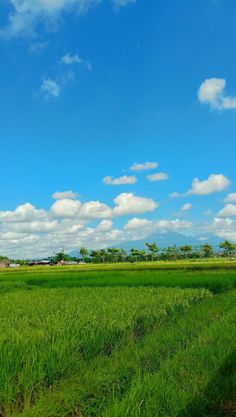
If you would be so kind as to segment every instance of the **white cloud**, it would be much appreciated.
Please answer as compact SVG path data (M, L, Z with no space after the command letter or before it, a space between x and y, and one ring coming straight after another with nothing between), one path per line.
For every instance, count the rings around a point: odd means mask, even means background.
M105 219L111 217L112 217L112 209L107 205L98 201L89 201L91 202L87 202L82 205L79 214L79 216L86 219Z
M223 209L219 211L218 216L221 217L232 217L236 216L236 205L231 204L227 204Z
M190 210L192 208L192 204L188 203L185 204L181 207L181 211L185 211L185 212Z
M27 233L25 234L31 233L35 233L52 232L58 229L58 224L57 220L47 221L49 220L40 221L36 220L34 221L23 222L17 223L12 223L8 226L8 230L13 230L14 232L21 233Z
M33 205L29 203L25 203L25 204L19 206L13 211L0 211L0 223L1 221L8 222L17 222L32 221L38 219L45 219L47 216L46 211L42 209L38 210Z
M67 65L80 64L84 66L88 71L92 71L92 67L90 62L82 59L78 54L71 55L73 54L70 53L66 53L61 59L61 63Z
M159 164L155 162L146 162L144 163L137 163L133 164L130 168L130 170L135 171L140 171L151 170L157 168Z
M230 184L230 182L228 178L222 174L213 174L208 177L208 179L201 181L197 178L194 179L192 183L192 188L185 193L188 195L192 194L197 195L207 195L213 193L222 191L227 188Z
M157 204L153 199L142 197L136 196L132 193L123 193L114 199L116 206L113 210L114 215L118 216L132 214L141 214L147 212L151 212L155 210L158 206L158 202Z
M45 99L49 100L55 98L53 99L59 98L63 89L65 88L67 84L72 82L75 80L75 76L74 71L70 70L66 72L65 72L55 79L50 78L52 77L46 78L44 78L42 82L40 87L40 91L44 97Z
M125 230L136 230L142 228L142 230L145 226L145 229L148 225L148 227L152 225L152 221L151 221L147 219L143 219L137 218L136 217L129 220L124 227Z
M150 182L160 181L167 180L168 180L169 177L167 173L154 173L156 174L151 174L146 177Z
M234 241L236 241L236 221L233 220L229 218L221 218L218 217L214 218L213 223L209 226L209 230L217 236L223 239L228 239Z
M209 79L206 79L201 85L198 91L198 97L200 102L206 104L210 105L211 108L216 109L223 110L232 109L236 109L236 97L226 96L225 94L226 80L222 78L213 78Z
M172 220L157 220L152 221L145 218L141 219L136 217L129 220L124 227L124 230L131 232L137 232L147 236L156 232L164 233L168 231L173 231L186 230L191 229L192 223L187 221L182 221L178 219ZM136 239L140 239L139 233L138 235L134 235Z
M236 193L229 193L224 200L225 203L232 203L236 202Z
M96 230L102 232L110 231L112 228L113 224L111 220L102 220L97 227Z
M53 98L57 98L59 97L61 92L61 88L58 82L59 81L54 80L49 77L49 78L46 79L44 78L41 85L41 90L44 94L46 99Z
M0 211L0 252L6 256L30 258L47 256L63 247L68 251L85 246L89 248L101 248L112 245L116 246L125 241L132 241L148 237L155 232L165 232L169 230L187 230L191 229L191 223L178 220L160 220L140 219L136 217L129 219L124 228L116 228L113 224L118 216L136 216L143 213L153 212L158 205L154 200L129 193L122 193L115 198L113 207L98 201L89 201L82 204L79 200L61 199L54 202L50 210L38 209L28 202L18 207L13 211ZM89 224L97 220L101 221L96 227Z
M56 200L67 199L72 199L72 200L77 198L78 194L72 191L66 191L62 192L59 191L55 192L52 196L52 198Z
M34 36L38 26L43 23L46 27L49 26L51 30L53 26L56 27L60 16L63 13L73 13L77 16L83 15L88 12L91 8L101 4L104 0L9 0L11 7L11 11L8 17L8 23L6 27L1 30L0 35L7 38L19 36ZM125 6L132 3L135 3L135 0L110 0L117 7Z
M81 202L77 200L67 199L60 199L62 200L58 200L52 205L51 210L52 215L56 217L65 218L71 218L75 217L79 214L79 210L81 206Z
M121 185L130 184L134 184L137 182L137 178L134 176L128 176L126 175L118 178L114 178L110 176L105 176L107 177L103 178L103 183L107 185Z
M181 197L181 194L178 192L173 192L169 194L169 198L171 198L172 199Z

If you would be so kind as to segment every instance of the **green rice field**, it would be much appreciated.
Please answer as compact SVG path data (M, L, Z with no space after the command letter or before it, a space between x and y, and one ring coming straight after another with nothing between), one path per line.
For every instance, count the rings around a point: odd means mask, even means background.
M0 270L0 417L204 417L236 417L236 261L220 261L206 262L187 262L101 265L66 267L21 268L17 270Z

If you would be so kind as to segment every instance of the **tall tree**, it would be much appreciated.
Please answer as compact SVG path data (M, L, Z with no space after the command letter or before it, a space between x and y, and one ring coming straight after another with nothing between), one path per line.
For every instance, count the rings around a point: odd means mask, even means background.
M208 258L213 257L213 253L214 254L212 245L211 245L207 243L205 243L201 248L203 252L205 258Z
M220 243L219 247L222 249L223 249L224 253L225 256L232 257L236 249L236 244L234 244L231 242L227 240L223 241L225 242Z
M180 247L180 250L183 254L185 258L189 258L188 257L191 253L193 249L192 246L188 245L184 245Z
M56 264L60 262L65 262L70 260L71 258L68 254L63 251L55 253L53 257L50 258L52 259L50 259L52 263Z
M88 249L84 247L81 247L80 250L80 254L83 260L84 262L87 257L88 257L89 253Z
M153 261L157 256L159 249L156 244L157 243L146 243L146 246L151 256L151 260Z
M170 246L165 248L163 248L162 253L162 259L167 260L171 260L176 261L179 257L179 250L175 244L174 246Z

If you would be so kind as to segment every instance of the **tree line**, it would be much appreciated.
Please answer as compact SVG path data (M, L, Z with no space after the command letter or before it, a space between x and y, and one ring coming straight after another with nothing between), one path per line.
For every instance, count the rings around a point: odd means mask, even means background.
M236 244L235 244L227 240L219 244L219 248L218 250L208 243L203 244L199 246L184 245L180 246L170 246L163 248L158 247L156 243L145 243L145 249L140 249L132 248L128 251L121 248L111 247L106 249L94 250L90 250L85 247L81 247L77 256L72 256L64 251L57 252L52 256L47 258L51 264L56 264L66 262L102 263L133 262L155 261L160 260L172 261L188 259L199 259L219 257L223 257L232 258L236 256ZM13 262L23 265L29 263L25 260L20 260L10 259L6 257L0 256L0 259L8 259Z
M128 251L121 248L111 247L106 249L94 250L89 250L85 247L81 247L78 257L72 257L64 252L60 252L51 257L50 259L52 263L67 262L73 261L89 263L105 263L128 262L142 262L146 261L169 260L175 261L176 260L191 259L212 258L221 256L230 258L235 256L236 252L236 244L226 240L218 246L220 250L216 250L212 245L206 243L196 247L189 245L176 246L176 245L163 248L158 247L156 243L145 243L145 249L138 249L132 248Z

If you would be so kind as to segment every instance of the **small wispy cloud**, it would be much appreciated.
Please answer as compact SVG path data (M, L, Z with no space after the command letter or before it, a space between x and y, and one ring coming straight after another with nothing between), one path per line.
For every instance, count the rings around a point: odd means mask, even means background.
M67 84L74 81L75 77L73 71L69 71L65 73L56 78L50 78L52 77L44 78L43 79L40 88L40 90L46 100L52 99L56 99L60 97L62 91Z
M213 210L209 209L207 210L202 214L205 216L212 216L212 211Z
M88 71L92 71L92 66L90 62L90 61L85 60L81 58L78 54L74 54L73 56L70 52L68 53L66 53L61 59L61 63L65 65L70 65L79 64L84 66Z
M0 30L0 37L8 39L21 36L22 37L29 37L34 38L37 33L37 29L43 24L45 28L54 26L57 27L60 20L60 16L64 13L71 13L78 17L87 13L92 8L100 5L104 0L7 0L11 7L11 11L8 16L8 21L5 27ZM116 8L124 7L136 3L136 0L109 0Z
M127 6L128 5L137 3L136 2L136 0L112 0L112 1L115 6L116 7L118 8Z
M153 174L147 175L147 177L145 177L149 180L147 181L154 182L159 181L168 180L169 177L167 173L155 173Z
M107 177L103 178L103 183L107 185L111 185L115 186L116 185L121 185L134 184L137 182L137 178L134 176L128 176L126 175L118 178L114 178L110 176L105 176Z
M130 168L130 170L139 172L148 170L152 170L157 168L159 164L155 162L147 162L149 161L142 163L134 163Z
M212 78L210 79L206 79L200 86L198 93L198 98L200 102L204 104L208 104L212 109L224 110L231 109L236 109L236 96L230 96L226 95L225 90L226 84L226 80L222 78Z
M188 211L192 208L192 204L188 203L184 204L181 208L181 211L184 212Z
M70 190L69 191L65 191L63 192L59 191L55 192L52 196L52 198L56 200L69 199L76 199L78 196L78 194Z
M43 94L46 99L54 98L58 98L59 97L61 92L61 88L58 82L55 80L49 77L50 78L44 78L43 80L40 88Z
M179 192L173 192L169 194L169 198L172 199L178 198L182 196L181 195Z

